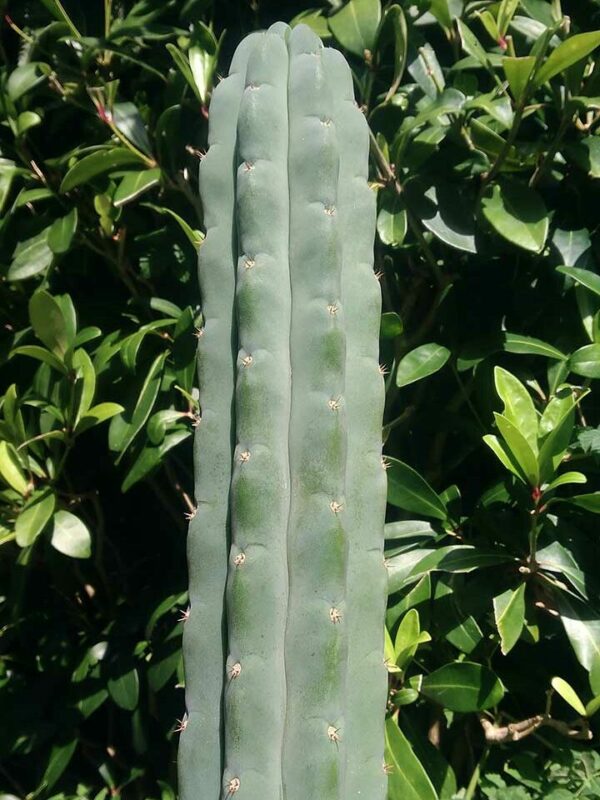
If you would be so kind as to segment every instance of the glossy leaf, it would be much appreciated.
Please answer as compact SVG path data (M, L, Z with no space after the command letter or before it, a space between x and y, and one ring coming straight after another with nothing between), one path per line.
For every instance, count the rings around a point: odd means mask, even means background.
M504 688L500 680L489 668L476 663L464 661L446 664L428 675L423 676L420 690L422 694L431 700L453 711L462 712L472 712L488 709L498 704L504 695Z
M447 511L439 496L421 476L407 464L394 458L385 458L390 467L387 472L388 478L388 502L405 510L442 520L447 519Z
M537 73L535 79L536 85L541 85L587 56L600 45L600 31L592 31L571 36L560 44L548 57Z
M123 417L114 417L111 423L111 433L120 429L114 427L115 420L120 420L124 426L122 435L115 436L115 448L120 454L117 460L117 464L129 446L138 434L150 414L159 391L164 363L168 354L165 352L156 357L149 369L140 390L137 400L129 418Z
M48 236L48 245L54 254L62 254L67 252L70 247L77 228L78 218L78 212L76 207L73 207L68 214L55 220L50 228Z
M600 344L591 344L582 347L575 351L571 356L568 363L571 371L578 375L590 378L600 378Z
M110 696L119 707L128 711L132 711L137 707L139 699L139 678L138 673L135 667L127 663L117 663L113 668L113 673L109 678L107 682L107 686Z
M55 506L55 495L47 491L34 498L21 512L17 518L15 525L16 540L19 547L25 547L31 545L43 530L52 516Z
M394 719L391 717L386 720L385 727L385 761L389 768L388 777L388 800L438 800L438 796L427 774L415 754L413 749Z
M407 232L407 213L402 198L395 194L387 194L383 196L382 204L377 219L377 230L380 240L385 244L395 247L400 246L403 242Z
M548 234L549 224L549 216L540 195L523 184L505 180L487 188L481 200L482 213L494 230L506 240L519 247L538 254L543 248Z
M500 367L495 367L494 372L495 388L504 404L504 416L512 422L528 442L534 452L537 452L538 418L531 396L523 384L516 377L506 370Z
M160 168L154 168L141 171L128 173L124 176L118 186L113 197L113 204L117 208L131 202L158 184L160 180L161 174Z
M334 37L346 50L363 59L365 50L373 51L375 46L377 33L381 16L381 7L380 0L349 0L349 2L327 20Z
M446 347L435 343L429 343L416 348L403 357L399 363L396 374L396 383L398 387L403 387L427 377L437 372L443 367L450 357L451 353Z
M49 350L59 357L63 357L71 343L68 326L60 305L48 292L42 290L34 293L31 297L29 303L29 314L31 323L36 335Z
M507 655L513 648L521 635L525 620L525 583L521 583L516 590L510 589L493 598L494 615L497 629L500 636L501 651L503 655Z
M0 441L0 476L6 484L22 495L26 495L30 487L16 450L12 444L6 441Z
M51 543L54 548L63 554L72 558L85 559L91 557L91 534L87 527L80 518L65 510L58 510L54 516Z
M523 102L536 61L535 56L526 56L524 57L506 57L502 59L502 65L513 96L516 102Z
M558 609L564 628L573 650L579 662L586 670L591 671L596 663L600 662L600 619L592 608L561 593L558 597Z
M29 239L19 242L15 248L7 276L10 281L21 281L35 276L47 270L53 262L53 254L48 244L49 228L46 228Z
M60 187L61 193L66 193L79 186L92 180L101 175L124 166L141 164L140 157L128 149L123 147L100 150L84 157L72 166L65 176Z
M586 715L586 709L576 692L567 681L560 677L553 677L551 681L552 688L579 714L584 718Z

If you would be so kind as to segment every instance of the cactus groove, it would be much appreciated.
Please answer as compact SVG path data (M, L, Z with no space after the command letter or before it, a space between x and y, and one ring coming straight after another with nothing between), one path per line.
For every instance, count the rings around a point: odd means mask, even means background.
M383 383L378 367L379 285L372 271L376 203L367 183L368 143L366 121L354 102L351 73L341 54L328 48L304 25L292 29L280 22L267 31L247 37L237 50L229 76L215 89L210 108L210 149L200 168L207 231L199 267L204 323L198 346L202 417L195 441L196 513L189 530L190 612L184 635L187 717L178 752L181 800L384 800L383 738L386 692L383 646L386 577L382 559L386 480L381 458Z

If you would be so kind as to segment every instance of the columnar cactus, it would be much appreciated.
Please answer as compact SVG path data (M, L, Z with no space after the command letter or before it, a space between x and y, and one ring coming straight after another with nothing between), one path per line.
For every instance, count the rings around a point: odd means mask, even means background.
M382 751L387 678L382 649L386 575L383 563L383 530L386 480L380 451L384 386L378 363L379 285L372 268L376 202L367 184L368 130L354 99L350 69L339 52L326 48L307 27L278 25L246 38L236 52L229 75L215 90L210 109L209 150L201 165L201 190L206 212L207 235L199 256L204 323L198 343L202 418L196 438L196 513L189 530L190 611L184 634L187 717L179 748L181 800L317 800L384 799L386 788Z

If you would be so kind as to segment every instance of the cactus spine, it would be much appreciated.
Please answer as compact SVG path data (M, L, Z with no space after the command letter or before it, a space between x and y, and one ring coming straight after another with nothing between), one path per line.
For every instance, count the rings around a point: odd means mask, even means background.
M377 364L380 291L371 267L375 222L374 199L366 183L368 146L366 122L354 103L350 70L340 54L326 48L307 27L278 24L265 33L250 35L238 48L230 74L215 91L210 110L210 150L201 167L201 190L206 209L207 236L201 250L200 275L205 325L199 348L202 418L196 439L197 513L189 528L190 610L184 644L188 722L181 739L179 760L181 800L345 800L356 797L384 800L383 736L386 690L383 650L385 575L382 558L386 476L381 463L382 380Z

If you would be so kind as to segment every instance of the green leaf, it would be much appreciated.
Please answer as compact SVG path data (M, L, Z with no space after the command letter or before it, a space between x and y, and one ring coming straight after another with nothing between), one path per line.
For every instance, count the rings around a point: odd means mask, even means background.
M448 515L444 504L439 496L423 478L413 469L402 461L389 457L385 457L389 465L388 474L388 502L395 506L426 516L445 521Z
M427 187L421 179L413 179L406 184L407 201L410 209L438 239L454 248L466 252L477 253L475 237L474 201L466 187L442 181ZM456 202L457 192L461 193L461 203Z
M152 410L161 384L163 367L169 352L162 352L153 362L145 378L129 420L119 416L113 418L111 425L111 434L116 429L114 425L116 420L121 420L126 425L122 436L119 436L114 448L120 453L116 461L117 465L127 449L141 430Z
M198 21L195 25L191 44L188 53L190 67L202 104L207 105L209 98L218 57L219 44L213 32L209 27Z
M503 415L494 412L494 417L499 430L514 460L518 464L527 480L534 486L539 485L539 471L538 460L536 454L528 442L515 425Z
M49 230L48 237L48 245L54 254L63 254L69 250L74 235L76 231L78 219L78 212L75 206L66 216L56 219Z
M551 572L559 574L567 579L575 588L583 598L587 599L588 593L586 583L586 577L572 553L563 545L559 541L554 541L536 553L536 559L541 569Z
M40 787L44 787L47 792L55 784L64 772L71 760L74 754L78 744L78 737L73 734L73 738L65 743L53 744L46 767L40 783Z
M396 376L396 383L398 387L403 387L436 373L444 366L450 357L451 353L447 348L435 343L430 343L419 346L402 358L398 365Z
M438 796L425 770L416 756L412 747L392 717L388 717L385 724L385 761L389 768L388 779L388 800L438 800Z
M419 693L415 689L409 688L402 688L392 694L391 700L395 707L402 707L414 703L419 698Z
M167 452L191 436L190 430L179 430L167 435L158 446L147 446L143 448L140 454L126 475L121 486L121 490L124 494L134 485L147 476L164 462L164 458Z
M142 203L141 205L151 209L160 214L169 216L176 221L183 232L196 250L201 245L205 235L199 230L194 229L178 214L169 208L157 206L150 203Z
M76 515L64 510L58 510L54 516L51 543L56 550L69 557L85 559L91 557L91 536L87 527Z
M538 87L587 56L600 45L600 31L592 31L571 36L555 48L538 71L535 77L535 82Z
M506 240L519 247L534 253L540 253L544 247L549 227L549 215L540 196L525 184L512 180L505 179L486 189L481 201L481 207L483 215L495 231Z
M533 56L527 56L525 57L506 57L502 59L502 65L514 99L516 103L522 102L532 73L537 59Z
M514 557L502 552L485 550L471 545L448 545L437 549L424 555L410 571L409 576L413 577L429 571L439 571L459 573L467 573L478 569L514 561Z
M177 46L172 43L167 43L166 47L177 67L193 91L200 103L204 102L202 98L192 72L189 61L184 52L181 51Z
M14 103L32 89L44 81L51 70L48 64L41 62L34 62L30 61L14 68L10 73L6 82L6 92L11 101Z
M53 254L48 244L48 240L50 228L46 228L34 236L24 241L19 242L15 248L10 266L7 273L8 280L13 281L25 280L41 273L48 269L53 261Z
M567 275L574 279L577 283L581 284L600 297L600 276L588 269L566 266L560 266L555 269L559 272Z
M489 668L477 663L464 661L446 664L428 675L423 676L420 689L421 693L429 699L453 711L462 712L471 712L488 709L498 704L504 695L504 687L498 678Z
M55 496L51 491L46 491L34 497L21 512L17 518L15 525L16 540L19 547L26 547L32 544L42 531L52 516L55 506Z
M113 205L117 208L130 202L160 183L161 171L159 167L136 172L128 173L122 179L113 196Z
M395 663L401 670L405 670L415 654L419 644L430 639L429 635L425 634L426 638L422 639L421 636L420 623L418 611L414 608L407 611L401 621L396 634L394 642Z
M569 683L560 677L553 677L551 680L551 686L580 716L585 717L587 716L586 709L576 692L570 685Z
M123 660L123 662L118 662L111 667L113 673L107 682L107 687L110 695L116 704L121 708L125 710L132 711L137 707L139 699L139 676L136 668Z
M67 369L60 359L48 350L39 346L33 345L26 345L15 348L11 352L11 357L15 355L23 355L28 356L47 364L58 371L66 375Z
M564 593L559 593L557 597L560 617L572 648L579 662L588 672L592 670L595 664L600 663L600 619L595 611L585 604L569 597Z
M528 355L534 355L561 360L566 360L567 356L556 348L549 344L536 338L520 334L507 332L503 334L503 350L510 353Z
M329 28L337 40L344 48L360 58L364 57L365 50L373 52L381 17L381 5L380 0L351 0L335 14L328 19Z
M494 379L497 392L504 404L504 416L514 424L530 445L533 451L537 454L538 420L538 416L530 394L522 383L511 373L497 365L494 370Z
M582 347L575 351L571 356L568 363L571 371L578 375L591 378L600 378L600 344L591 344Z
M407 232L407 213L402 198L395 193L384 193L381 206L377 219L377 230L380 240L385 244L394 247L400 246L403 242Z
M521 481L527 483L518 464L515 460L512 454L504 443L499 440L496 436L488 434L482 437L483 442L490 448L506 469L507 469Z
M24 472L17 452L14 446L10 443L6 441L0 441L0 475L6 484L22 495L26 495L30 488L29 481Z
M517 642L521 634L525 620L525 583L521 583L516 590L510 589L493 598L494 615L497 629L500 637L502 655L507 655Z
M600 178L600 139L596 136L589 136L589 137L564 147L564 153L592 178Z
M593 698L590 702L588 702L585 708L586 714L584 715L590 718L600 709L600 694Z
M457 19L457 25L460 36L463 49L471 56L478 61L480 65L487 69L491 69L491 65L487 53L477 38L473 33L461 19Z
M26 111L19 114L16 122L17 134L20 138L29 130L34 127L36 127L42 123L42 117L37 113L30 111Z
M76 409L74 426L76 426L81 416L87 413L91 406L94 398L96 387L96 375L94 367L88 354L83 348L79 348L74 352L72 361L73 367L77 372L76 387L78 402Z
M79 434L90 428L107 420L121 413L125 410L123 406L112 402L104 402L90 408L86 412L79 420L75 428L75 433Z
M111 110L113 123L118 130L131 142L140 150L148 155L151 155L151 147L149 138L141 116L135 104L130 102L121 102L114 104Z
M53 15L55 19L66 24L73 35L80 40L81 34L74 23L70 16L69 16L60 0L41 0L41 1L48 11Z
M393 64L394 68L392 82L386 96L386 100L390 99L396 92L401 82L406 65L408 41L408 31L406 19L403 9L398 4L394 4L386 10L378 44L380 51L384 49L388 41L393 41L394 47L394 59Z
M386 312L382 314L380 324L380 338L385 339L393 339L402 334L403 332L403 324L399 315L395 312Z
M503 0L501 1L497 16L497 23L499 32L502 37L504 37L508 29L508 27L519 5L520 0Z
M295 27L300 24L305 24L312 30L322 39L326 39L331 38L331 34L322 10L306 10L296 15L290 22L290 27Z
M562 474L552 481L545 487L545 491L551 491L563 485L574 484L583 484L587 483L587 479L585 475L579 472L571 471Z
M600 491L592 493L577 495L567 498L561 498L561 501L567 502L573 505L577 506L593 513L600 514Z
M87 183L95 178L112 170L128 165L139 165L141 161L140 157L127 148L121 147L108 150L104 149L93 153L83 158L70 168L63 179L60 188L60 193L66 193L82 184Z
M44 290L39 290L33 293L29 301L29 315L32 327L36 335L44 345L58 357L62 358L72 343L69 328L61 307L55 298Z

